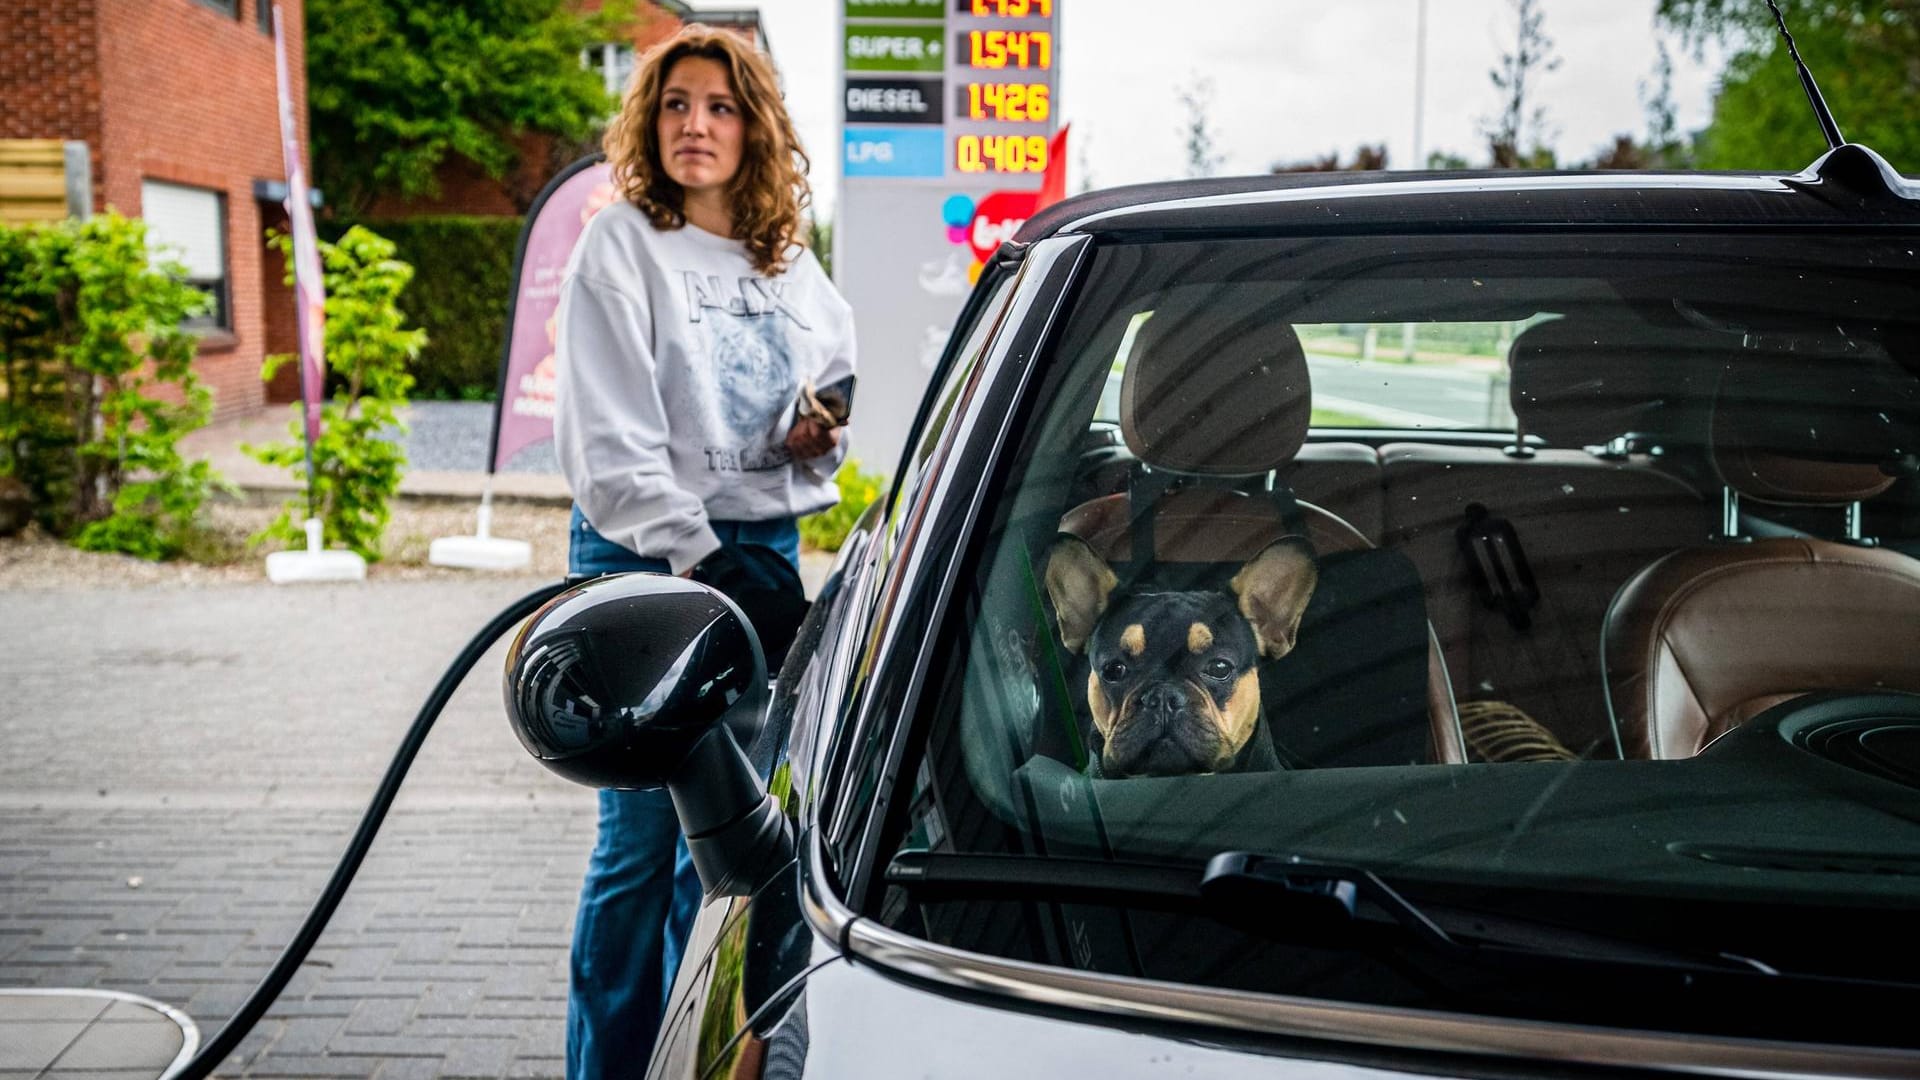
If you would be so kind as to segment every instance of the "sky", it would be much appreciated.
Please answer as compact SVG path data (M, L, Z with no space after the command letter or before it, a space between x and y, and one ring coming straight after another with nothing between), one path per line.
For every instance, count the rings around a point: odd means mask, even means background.
M1487 158L1482 132L1502 103L1487 73L1514 44L1517 30L1511 0L1427 0L1427 68L1422 155L1414 155L1417 0L1058 0L1060 16L1058 115L1072 124L1069 190L1166 179L1185 176L1187 164L1179 90L1200 78L1212 81L1210 124L1223 175L1266 172L1273 163L1304 161L1336 152L1349 161L1358 145L1386 143L1390 167L1416 167L1432 151L1453 152L1479 166ZM1545 30L1561 65L1540 78L1531 100L1546 107L1551 145L1563 163L1592 158L1618 134L1644 134L1647 125L1640 87L1651 82L1661 35L1653 23L1654 0L1541 0ZM837 198L840 133L835 0L756 0L800 135L812 158L816 208L829 218ZM1674 68L1672 94L1682 131L1706 125L1720 59L1713 53L1698 61L1677 41L1668 41Z

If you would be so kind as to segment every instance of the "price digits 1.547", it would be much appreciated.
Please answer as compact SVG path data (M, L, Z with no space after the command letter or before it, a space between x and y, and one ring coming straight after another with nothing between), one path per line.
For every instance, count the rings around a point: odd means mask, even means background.
M1052 34L1046 31L974 30L967 33L967 63L972 68L998 69L1012 67L1020 69L1047 70L1051 68L1052 52Z

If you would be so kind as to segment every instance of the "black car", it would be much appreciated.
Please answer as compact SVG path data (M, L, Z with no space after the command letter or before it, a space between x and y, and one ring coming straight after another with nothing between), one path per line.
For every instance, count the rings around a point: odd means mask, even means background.
M659 1077L1293 1075L1575 1076L1623 1068L1741 1076L1920 1076L1920 323L1920 189L1862 147L1843 146L1798 175L1458 173L1267 177L1152 185L1075 197L1036 216L989 262L940 364L889 496L856 527L767 696L758 643L737 608L699 585L646 575L600 579L555 599L522 631L509 660L508 706L527 746L560 772L604 786L670 785L709 890L648 1073Z

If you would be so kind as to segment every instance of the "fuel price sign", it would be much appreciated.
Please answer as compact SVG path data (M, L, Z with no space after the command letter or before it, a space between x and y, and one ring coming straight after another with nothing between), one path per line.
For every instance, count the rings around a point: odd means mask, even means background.
M953 0L948 79L953 88L949 166L957 175L987 178L1039 177L1049 164L1049 139L1055 127L1054 102L1058 58L1056 3L1052 0Z

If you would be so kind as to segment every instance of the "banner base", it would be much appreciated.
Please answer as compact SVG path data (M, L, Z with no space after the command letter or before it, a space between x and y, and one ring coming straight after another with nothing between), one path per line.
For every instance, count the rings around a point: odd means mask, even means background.
M430 545L429 562L434 565L457 568L502 571L519 569L528 566L531 560L531 546L527 541L491 537L491 475L489 475L478 510L476 535L445 537L433 540Z
M275 584L351 581L363 581L366 576L366 562L359 554L349 551L324 549L321 545L321 522L310 518L305 523L308 545L305 550L274 552L267 555L266 568L269 581Z
M454 536L434 539L430 544L429 561L432 565L469 569L494 570L511 570L526 567L531 562L531 545L525 541L483 536Z

